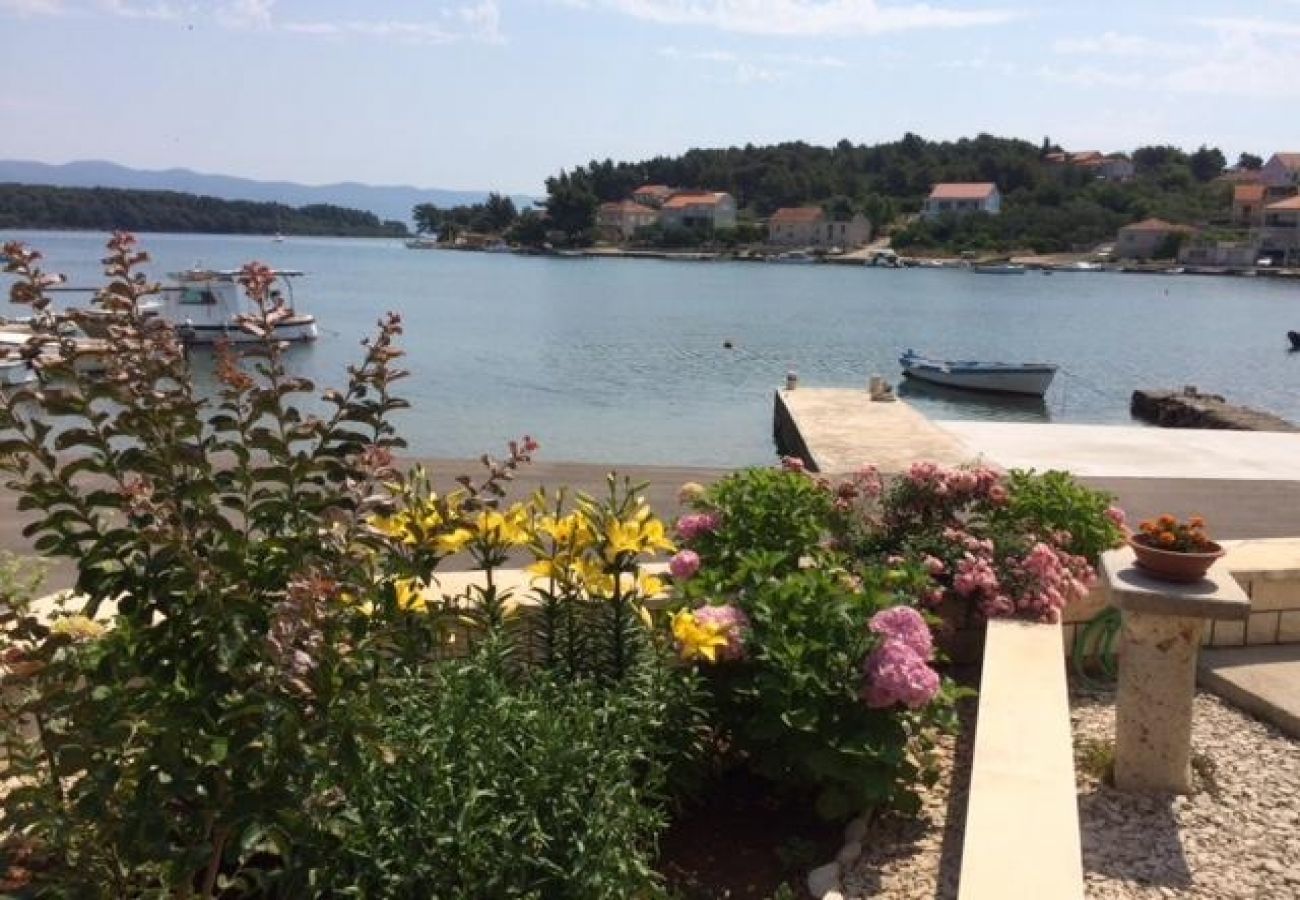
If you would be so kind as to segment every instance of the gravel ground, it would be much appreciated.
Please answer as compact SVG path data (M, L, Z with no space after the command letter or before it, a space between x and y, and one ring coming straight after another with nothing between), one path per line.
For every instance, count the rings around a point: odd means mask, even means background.
M1209 694L1197 695L1193 729L1196 793L1187 797L1122 795L1099 778L1110 763L1114 729L1113 696L1072 698L1084 866L1088 898L1300 898L1300 744Z
M843 894L846 899L879 897L903 900L956 899L960 860L962 827L965 820L971 755L973 748L975 699L964 701L962 710L962 733L942 738L936 750L941 774L935 785L922 791L922 809L916 818L893 816L873 821L862 841L862 855L842 873Z

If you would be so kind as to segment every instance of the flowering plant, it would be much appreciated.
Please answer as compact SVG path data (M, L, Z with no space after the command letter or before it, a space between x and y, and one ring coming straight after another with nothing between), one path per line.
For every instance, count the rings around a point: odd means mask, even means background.
M1204 517L1197 515L1191 516L1184 522L1171 515L1165 514L1153 519L1142 521L1139 526L1139 532L1133 536L1133 540L1150 547L1173 552L1192 553L1210 552L1216 550L1216 544L1209 538Z

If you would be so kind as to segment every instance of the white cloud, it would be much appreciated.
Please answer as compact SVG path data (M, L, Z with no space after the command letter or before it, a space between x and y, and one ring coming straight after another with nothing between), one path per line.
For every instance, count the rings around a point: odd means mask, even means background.
M936 7L924 2L912 5L885 5L873 0L560 0L567 5L585 9L605 8L636 18L661 24L711 27L726 31L766 35L795 36L842 36L885 33L912 29L965 27L1003 23L1017 17L1017 12L1003 9L950 9Z
M1205 18L1193 20L1195 24L1217 31L1245 35L1284 37L1300 37L1300 22L1287 22L1254 18Z
M1119 71L1109 68L1090 66L1079 66L1064 68L1044 66L1038 69L1037 73L1040 77L1052 82L1085 88L1108 87L1141 87L1144 81L1139 75L1129 70Z
M12 15L20 17L59 15L66 11L62 0L0 0L0 14Z
M175 5L164 0L155 0L149 3L131 3L126 0L99 0L99 6L109 13L118 17L127 18L166 21L174 20L180 17L181 11Z
M1056 54L1096 58L1097 62L1066 67L1046 66L1038 74L1054 82L1086 88L1131 88L1169 96L1190 95L1267 100L1292 99L1300 95L1300 22L1251 18L1203 18L1182 22L1193 27L1188 40L1179 44L1138 35L1107 32L1095 38L1061 39L1052 44Z
M1170 59L1185 58L1196 53L1196 48L1185 44L1154 40L1145 36L1108 31L1097 37L1060 39L1052 43L1052 51L1057 54L1110 56L1129 58L1153 58Z
M276 0L224 0L218 5L215 15L218 22L225 27L237 29L253 28L258 29L270 29L273 24L273 7Z
M713 64L723 67L729 72L729 80L741 85L772 83L784 80L793 68L846 68L849 64L838 57L828 56L810 56L780 53L767 53L743 56L731 50L715 49L684 49L673 46L664 46L657 51L660 55L672 59Z
M496 0L481 0L474 3L442 9L438 18L427 21L408 21L390 20L364 21L360 20L288 22L279 27L288 32L305 35L338 38L357 36L413 44L443 44L467 40L489 43L500 43L504 40L500 31L500 11Z

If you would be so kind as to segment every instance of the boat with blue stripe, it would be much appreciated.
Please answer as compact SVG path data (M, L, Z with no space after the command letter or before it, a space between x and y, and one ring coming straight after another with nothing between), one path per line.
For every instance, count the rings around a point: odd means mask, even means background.
M933 359L909 349L898 359L905 376L951 387L979 391L1044 396L1059 367L1055 364L1036 362L1013 363L966 360L957 361Z

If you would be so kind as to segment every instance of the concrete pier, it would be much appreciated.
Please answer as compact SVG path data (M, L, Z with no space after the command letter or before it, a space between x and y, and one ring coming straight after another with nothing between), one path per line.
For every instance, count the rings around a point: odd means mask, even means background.
M781 390L776 393L774 428L778 450L783 454L801 458L811 470L828 474L844 474L869 463L892 473L905 470L915 461L926 460L952 465L969 461L973 455L958 439L900 400L890 402L872 401L864 385L864 389L807 389Z

